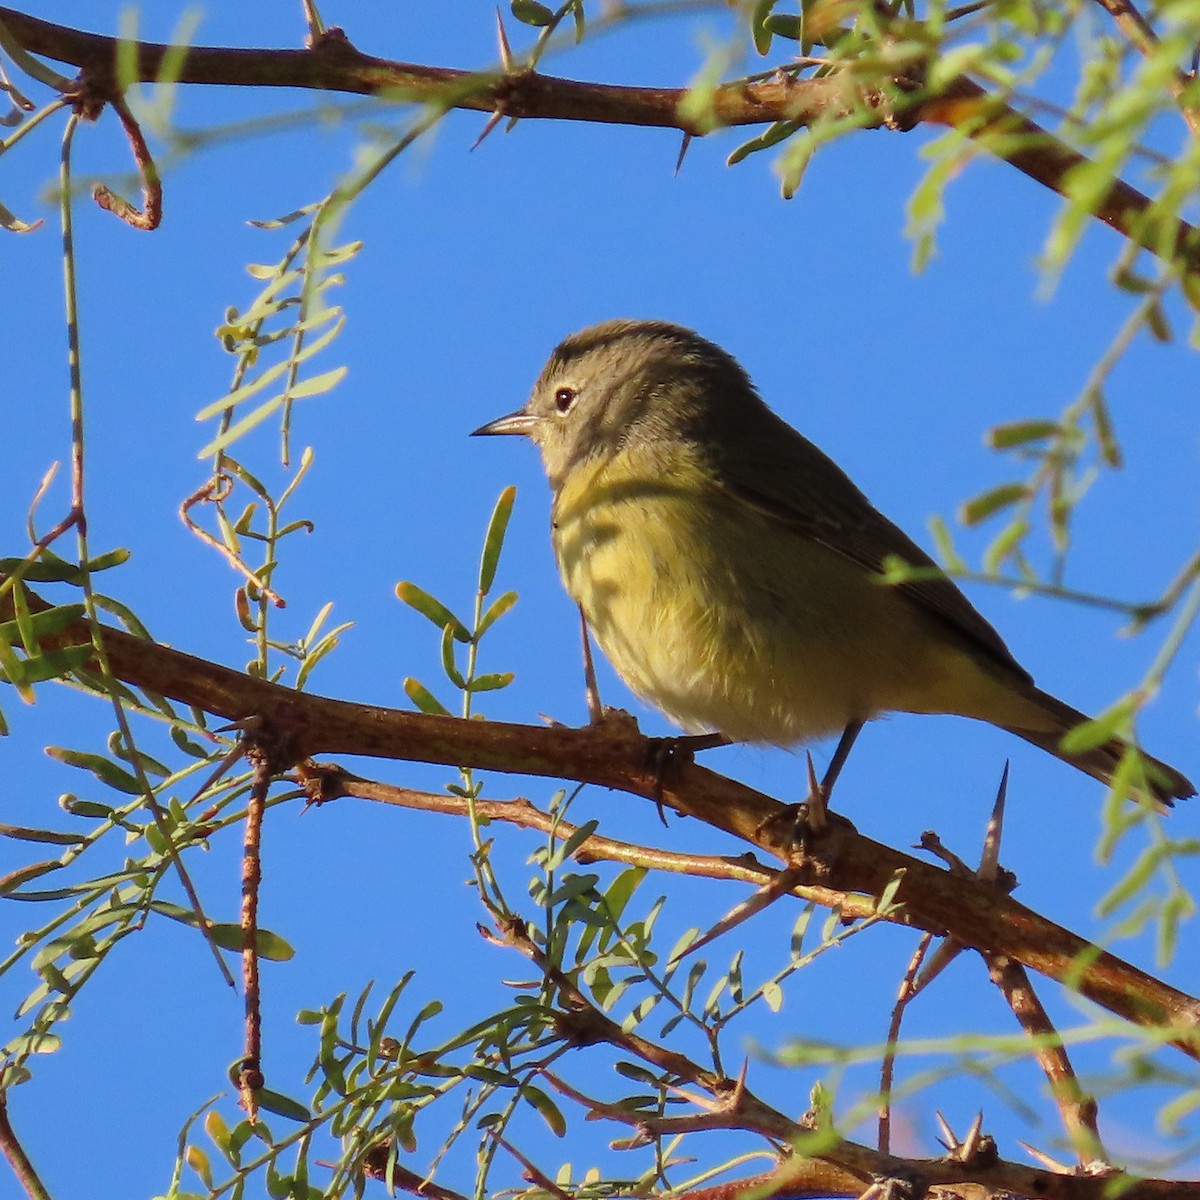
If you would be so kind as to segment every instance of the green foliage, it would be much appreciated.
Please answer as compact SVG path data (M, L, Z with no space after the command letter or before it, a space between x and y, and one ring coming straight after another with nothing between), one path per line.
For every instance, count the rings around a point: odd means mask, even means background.
M561 1189L587 1198L693 1187L713 1174L695 1131L670 1132L688 1088L737 1076L748 1014L797 1013L796 997L833 951L903 914L898 874L857 920L809 901L765 964L731 944L718 963L711 948L747 915L739 904L704 933L666 892L648 898L641 889L667 857L644 847L605 847L623 866L598 861L599 822L568 820L580 789L507 810L485 807L481 782L465 768L446 791L463 802L472 830L468 868L486 941L522 965L503 1001L468 1017L406 972L376 1005L372 986L297 1015L314 1042L304 1098L261 1089L258 1116L225 1118L225 1101L206 1103L186 1123L169 1196L238 1197L260 1179L270 1197L357 1195L366 1171L399 1188L406 1155L433 1173L446 1160L473 1172L479 1197L508 1183L497 1163L517 1145L552 1146L599 1112L632 1126L628 1177L562 1163L552 1177ZM721 89L756 54L766 68L737 82L837 83L836 98L811 118L787 110L729 153L730 166L770 151L787 197L829 145L883 123L901 129L921 115L951 127L922 149L929 165L907 208L917 267L931 260L951 183L984 154L1019 161L1047 144L1014 117L1026 111L1088 157L1065 174L1063 202L1044 240L1043 276L1052 285L1122 173L1154 199L1111 272L1129 314L1071 404L996 426L988 444L1005 458L1006 476L961 506L963 523L1000 525L973 574L942 520L933 527L945 564L955 574L1117 610L1138 630L1169 614L1173 622L1144 681L1068 738L1076 750L1133 732L1137 715L1198 619L1200 561L1187 563L1160 596L1129 602L1073 592L1061 583L1079 504L1095 480L1122 465L1122 447L1107 390L1125 351L1141 333L1166 344L1200 303L1200 281L1176 227L1200 188L1200 150L1193 134L1200 98L1186 68L1200 39L1200 10L1178 1L1154 8L1157 37L1135 46L1086 5L1010 0L976 6L749 0L727 6L736 28L698 63L680 114L699 131L719 126ZM53 746L48 753L83 780L45 827L0 826L31 857L0 881L0 896L37 914L0 966L0 975L28 968L34 977L17 1013L22 1026L0 1051L6 1088L30 1079L39 1055L57 1052L72 1005L125 938L154 923L217 955L242 950L243 929L178 898L188 860L241 829L252 775L203 717L112 679L91 645L42 648L82 618L107 613L137 638L150 635L122 602L94 592L94 576L124 564L125 550L62 557L30 522L30 553L1 559L0 674L26 702L46 680L65 681L112 701L118 724L103 746ZM239 573L235 613L253 648L248 673L305 688L350 625L330 625L331 603L290 631L278 629L282 563L311 522L293 511L315 456L306 448L292 467L291 426L295 401L329 395L347 369L327 359L346 322L331 296L363 246L335 238L351 203L458 102L496 79L489 69L372 138L360 162L321 199L256 227L291 238L273 261L247 267L258 292L226 313L216 333L235 361L228 392L198 414L218 424L199 454L213 459L213 478L184 505L189 528ZM949 1077L992 1076L1037 1048L1028 1037L946 1036L893 1045L832 1046L816 1029L774 1056L811 1072L810 1111L794 1143L813 1153L871 1114L883 1098L850 1073L894 1053L925 1063L890 1094L901 1098ZM422 713L479 717L477 696L506 688L514 674L480 667L482 641L518 598L496 588L515 490L501 493L485 530L469 618L412 582L397 584L397 598L435 627L443 682L404 681L404 692ZM1101 856L1128 855L1099 912L1118 937L1152 929L1164 963L1195 906L1178 869L1200 846L1120 802L1111 796ZM530 47L514 54L505 41L502 69L517 76L596 29L612 30L673 7L510 1ZM1087 1019L1061 1040L1124 1039L1111 1090L1151 1080L1169 1091L1161 1121L1174 1132L1197 1107L1195 1077L1155 1058L1167 1033ZM154 85L130 97L140 116L182 155L218 141L171 126L188 26L181 26ZM541 830L528 880L513 881L507 818ZM254 462L266 424L278 420L286 482L277 488ZM54 89L71 85L14 43L0 22L0 46L19 69ZM966 76L986 90L987 101L928 116L944 91ZM11 152L67 102L59 99L20 121L0 149ZM284 934L257 929L258 955L285 964L293 952ZM118 80L130 84L136 66L129 25L115 61ZM1118 784L1148 769L1134 750L1120 766ZM270 809L302 798L289 779L268 800ZM885 584L921 577L909 565L889 562ZM763 1137L749 1152L774 1163L780 1138ZM62 592L46 609L31 601L34 584ZM0 205L0 222L15 232L34 228ZM1000 1101L1025 1115L1028 1103L1009 1090ZM311 1182L317 1151L334 1165ZM586 1091L603 1072L603 1100Z
M483 637L499 618L511 610L517 599L516 592L505 592L487 604L493 587L503 545L516 494L516 488L508 487L499 496L487 526L479 567L472 620L469 626L452 612L450 608L414 583L403 581L396 585L397 597L436 626L441 632L440 646L442 669L449 683L461 693L460 716L467 717L474 715L473 697L479 693L499 690L508 686L516 676L510 672L479 673L478 668L478 650ZM449 715L451 710L427 686L410 676L404 682L405 692L422 713ZM454 646L455 642L467 646L465 666L460 668Z

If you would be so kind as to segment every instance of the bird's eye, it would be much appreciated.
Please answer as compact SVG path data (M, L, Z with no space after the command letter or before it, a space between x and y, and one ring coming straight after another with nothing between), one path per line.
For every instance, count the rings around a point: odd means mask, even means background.
M577 394L574 389L567 387L561 387L555 392L554 401L556 410L560 414L566 414L573 404L576 398Z

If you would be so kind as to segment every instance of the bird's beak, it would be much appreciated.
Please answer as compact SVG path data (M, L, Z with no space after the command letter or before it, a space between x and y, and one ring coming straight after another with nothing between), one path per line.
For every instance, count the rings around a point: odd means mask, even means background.
M539 418L523 410L518 410L488 423L473 431L471 436L512 435L520 435L531 436L539 422Z

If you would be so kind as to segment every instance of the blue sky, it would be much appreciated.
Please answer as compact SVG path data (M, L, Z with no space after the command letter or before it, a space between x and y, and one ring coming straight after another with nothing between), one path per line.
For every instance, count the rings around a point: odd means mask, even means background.
M455 113L356 203L340 233L365 243L337 295L348 325L316 369L349 366L337 391L297 405L293 445L314 447L315 464L290 513L314 520L314 533L294 539L276 582L289 602L274 635L298 638L324 603L354 625L310 685L330 695L406 707L405 676L439 686L437 632L394 599L395 582L410 579L467 613L481 534L498 492L512 482L519 492L498 583L521 598L485 644L483 670L515 670L516 682L482 707L497 720L585 720L575 614L556 577L548 535L548 490L532 447L466 438L482 422L520 406L550 349L566 333L609 316L659 317L690 325L736 354L776 410L832 455L886 513L928 546L926 519L1013 475L1013 465L984 447L983 431L1001 421L1056 414L1080 389L1129 309L1105 280L1120 241L1097 226L1049 298L1035 263L1057 199L1008 167L980 160L952 184L937 258L914 276L903 211L930 135L869 132L821 152L793 201L781 201L769 154L726 169L734 133L696 141L676 178L677 134L529 121L469 152L485 118ZM247 306L257 290L243 265L277 260L290 235L247 226L320 198L352 164L363 134L352 120L328 120L207 150L167 174L162 229L136 233L82 199L77 209L92 549L130 548L133 559L102 585L131 604L162 642L236 666L251 657L232 605L236 576L182 527L177 507L207 476L197 453L212 432L193 415L226 390L233 363L212 334L228 305ZM291 965L265 967L268 1077L295 1092L313 1042L291 1014L416 967L414 1009L434 994L448 998L444 1034L496 996L477 982L520 972L471 932L481 913L466 887L468 830L450 819L345 801L320 810L278 809L267 824L262 919L298 949ZM96 1178L121 1178L121 1195L150 1195L166 1186L180 1123L225 1081L241 1042L240 1006L193 935L163 921L124 945L76 1006L63 1049L13 1096L11 1116L56 1196L94 1195ZM895 717L867 728L838 787L838 805L870 836L904 847L928 827L973 859L1005 758L1013 760L1005 861L1020 875L1023 901L1078 932L1104 935L1094 905L1119 874L1093 866L1103 788L1013 737L957 718ZM1195 367L1190 351L1138 339L1108 389L1127 466L1098 480L1080 512L1067 582L1076 588L1144 600L1164 587L1197 543ZM3 388L7 451L0 486L0 554L23 553L25 512L47 465L70 454L59 239L46 193L57 169L59 121L52 120L0 162L0 197L23 218L46 217L42 231L0 241L8 303ZM1123 639L1113 616L987 588L969 593L1045 689L1096 712L1141 679L1162 634ZM800 1035L847 1041L880 1037L912 937L881 930L805 976L780 1015L745 1030L762 1047ZM47 742L100 751L112 716L99 702L43 687L33 708L3 696L13 735L0 748L8 784L5 822L61 825L58 793L99 791L40 751ZM368 3L324 14L369 53L447 66L484 67L495 60L492 5L456 0L432 19L415 7ZM647 27L544 64L574 78L681 85L727 28L718 13ZM1196 638L1139 726L1148 748L1196 776ZM961 960L912 1016L913 1031L1010 1027L978 961ZM593 789L575 810L614 836L726 854L743 848L687 820L662 828L646 803ZM982 1102L999 1130L1046 1145L1054 1131L1024 1126L978 1082L916 1098L904 1111L914 1152L932 1153L934 1104L964 1128ZM205 11L196 39L216 44L297 45L300 7L223 5ZM314 96L192 89L178 96L182 128L313 108ZM803 792L803 756L734 746L704 760L785 800ZM237 919L239 850L230 840L193 859L198 883L218 919ZM77 135L77 173L121 176L129 157L111 114ZM733 887L649 882L672 897L671 926L710 921L741 898ZM767 971L781 960L793 912L778 911L744 931L752 960ZM803 1111L812 1074L756 1067L784 1108ZM276 480L275 436L266 426L237 447L243 462ZM397 783L440 789L450 769L356 765ZM604 700L633 710L648 733L669 731L601 666ZM510 832L499 850L519 894L535 838ZM1195 992L1196 931L1187 926L1167 978ZM549 783L487 775L484 794L547 800ZM1127 1105L1103 1129L1117 1149L1145 1133L1138 1104ZM139 18L147 37L167 38L183 6L159 5ZM44 914L10 903L0 909L0 935L11 939ZM0 1008L11 1012L32 980L22 967L0 982ZM43 528L64 511L63 472L41 511ZM113 31L119 5L91 4L91 29ZM29 847L0 842L0 872L29 860ZM28 6L46 19L76 20L75 4ZM976 562L987 532L960 532L960 550ZM1183 805L1169 829L1182 837L1197 817ZM1150 966L1144 939L1119 951ZM372 116L401 129L404 110ZM584 1132L599 1159L605 1135ZM462 1163L444 1181L465 1187ZM1032 1071L1009 1082L1038 1088Z

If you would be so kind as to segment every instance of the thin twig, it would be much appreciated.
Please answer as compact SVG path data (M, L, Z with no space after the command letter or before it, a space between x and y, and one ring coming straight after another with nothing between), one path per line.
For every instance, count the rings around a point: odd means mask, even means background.
M189 531L224 557L234 570L241 574L267 599L277 607L286 607L286 601L268 586L231 547L219 540L192 519L191 509L202 502L218 504L232 493L233 479L228 473L218 473L184 500L180 507L180 516Z
M63 238L64 292L67 326L72 448L71 465L71 492L79 562L85 565L82 584L83 600L97 672L102 676L129 761L154 824L223 979L232 987L233 979L213 939L197 891L184 864L165 813L148 778L116 682L105 639L114 633L125 636L99 622L95 592L86 565L90 560L86 512L84 501L85 431L73 227L71 176L71 157L74 134L81 118L79 112L72 112L64 131L60 173L60 214Z
M115 678L235 722L255 715L288 732L292 763L324 752L461 766L592 783L652 799L661 789L665 803L786 861L789 849L762 833L784 806L754 789L688 761L677 762L665 780L655 773L645 738L619 724L576 729L466 720L336 700L272 683L104 625L102 635ZM852 831L838 838L837 857L821 860L818 847L812 853L810 884L833 890L877 897L900 875L903 879L894 899L914 926L1004 953L1036 971L1070 984L1082 995L1157 1035L1192 1058L1200 1058L1200 1002L1059 926L991 887L955 875ZM38 640L44 650L92 642L91 623L82 619ZM29 611L42 611L51 606L29 591ZM0 619L10 619L11 601L0 595Z
M158 228L162 217L162 184L160 175L141 130L122 94L116 92L109 101L118 116L129 141L141 186L143 206L141 210L103 184L96 184L93 189L93 198L100 207L112 213L135 229L152 231Z
M245 1029L244 1052L239 1071L239 1088L242 1106L252 1123L257 1120L257 1091L263 1087L259 965L258 948L258 899L262 876L261 865L261 832L271 775L268 755L257 746L249 752L254 765L254 780L248 797L242 861L242 895L241 918Z
M51 1200L51 1196L40 1179L34 1167L10 1122L8 1115L7 1090L0 1076L0 1148L30 1200Z
M916 980L926 954L935 937L927 932L921 937L905 971L891 1016L881 1070L880 1090L882 1101L878 1117L878 1129L877 1146L882 1153L890 1153L891 1111L891 1099L897 1046L903 1014L917 993Z
M1113 18L1115 23L1130 43L1145 57L1150 57L1159 50L1159 40L1154 28L1130 0L1096 0ZM1179 102L1181 115L1193 134L1200 132L1200 116L1195 108L1185 99L1185 93L1191 81L1183 71L1176 69L1167 77L1167 85L1175 99Z
M865 126L905 129L920 121L951 125L1026 175L1066 197L1070 174L1091 161L1012 108L1004 98L959 75L935 95L923 95L919 78L904 77L907 68L919 75L920 64L897 63L873 88L859 79L850 87L843 71L812 78L797 78L793 72L775 71L767 79L739 80L713 88L703 123L688 113L687 89L614 86L552 77L534 72L473 72L390 61L361 54L343 37L324 37L306 51L189 46L178 65L177 83L265 87L298 87L357 94L381 94L428 104L440 110L463 108L527 119L551 119L678 129L700 136L711 126L754 125L786 120L802 125L851 115ZM20 48L103 74L114 72L119 41L38 19L9 8L0 8L0 20ZM1163 239L1154 227L1162 221L1149 197L1116 179L1095 206L1095 217L1155 253L1163 252ZM178 56L178 47L141 42L123 46L133 59L135 80L154 81L166 55ZM1200 233L1185 221L1171 220L1169 250L1200 264Z

